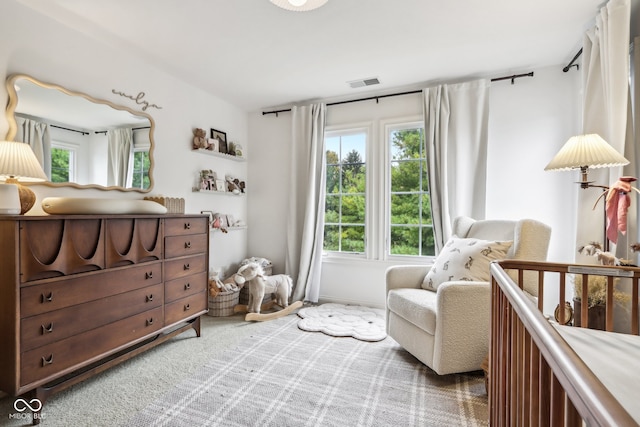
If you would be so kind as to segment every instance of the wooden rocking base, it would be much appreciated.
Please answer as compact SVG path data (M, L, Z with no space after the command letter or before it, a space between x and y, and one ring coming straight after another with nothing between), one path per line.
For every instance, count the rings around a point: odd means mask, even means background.
M296 301L287 307L275 312L269 313L248 313L245 317L245 321L266 321L282 317L287 315L291 313L295 310L299 308L303 305L302 301ZM236 305L234 308L234 312L239 313L248 311L248 305ZM271 301L266 303L261 306L261 311L271 309L275 305L275 301Z

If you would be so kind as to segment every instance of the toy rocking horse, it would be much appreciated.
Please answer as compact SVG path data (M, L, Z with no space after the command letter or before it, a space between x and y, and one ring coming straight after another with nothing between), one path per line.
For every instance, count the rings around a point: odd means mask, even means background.
M264 321L282 317L291 313L295 310L303 305L301 301L297 301L289 305L289 300L293 287L293 283L290 276L282 274L270 276L266 276L260 264L256 263L248 263L240 268L234 277L235 282L239 287L248 286L249 292L249 300L248 305L236 305L233 312L249 312L245 317L245 321ZM270 293L274 294L275 300L262 305L264 295ZM283 308L279 311L270 313L261 313L262 310L267 310L273 307L275 304Z

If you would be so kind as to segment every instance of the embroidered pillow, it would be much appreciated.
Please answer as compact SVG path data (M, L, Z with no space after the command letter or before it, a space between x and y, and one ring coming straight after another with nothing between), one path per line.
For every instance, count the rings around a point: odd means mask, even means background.
M490 241L471 238L461 238L453 236L445 245L436 259L432 267L423 280L422 288L435 291L440 284L449 281L489 281L490 277L489 270L490 261L505 259L507 252L512 245L513 241Z

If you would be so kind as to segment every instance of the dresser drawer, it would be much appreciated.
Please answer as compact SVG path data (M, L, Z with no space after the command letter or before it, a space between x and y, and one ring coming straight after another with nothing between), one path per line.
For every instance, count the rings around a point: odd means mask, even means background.
M207 277L207 272L203 272L176 279L165 282L165 302L169 302L195 294L206 290L208 282Z
M20 289L21 299L21 317L23 318L95 300L149 286L162 283L162 263L158 261L134 267L118 269L68 278L55 279L43 284L31 286L24 286Z
M169 325L194 316L207 310L208 305L208 301L206 292L202 292L176 301L172 303L165 305L165 325Z
M165 280L170 280L187 276L196 273L206 271L206 265L207 261L206 254L187 257L165 261Z
M162 227L163 221L159 218L111 218L106 221L105 242L106 240L106 264L107 268L111 268L158 260L162 259L162 246L163 240Z
M196 254L206 252L208 245L208 239L206 234L196 234L192 235L170 236L165 238L165 258L173 258L181 256Z
M20 221L20 282L26 282L92 271L103 270L105 266L104 239L104 221L100 219L54 219L43 221Z
M107 324L163 305L164 294L162 283L152 286L124 293L78 305L22 319L21 328L22 350L27 351Z
M167 218L165 221L165 236L185 235L192 234L206 234L208 229L208 218L204 216L202 217Z
M163 327L163 311L162 306L154 309L60 341L25 352L21 356L21 379L20 384L24 386L30 383L47 378L69 368L81 367L81 364L137 339L141 338L158 330Z

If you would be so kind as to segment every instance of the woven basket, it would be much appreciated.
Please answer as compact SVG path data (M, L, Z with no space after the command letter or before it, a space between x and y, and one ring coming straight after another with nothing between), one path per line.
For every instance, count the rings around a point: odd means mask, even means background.
M185 214L185 202L184 198L173 198L157 196L148 196L143 199L148 200L154 201L166 207L167 209L167 213Z
M227 291L225 292L220 292L214 297L209 296L208 299L209 310L207 314L213 317L219 317L230 316L234 314L234 307L238 304L240 291Z

